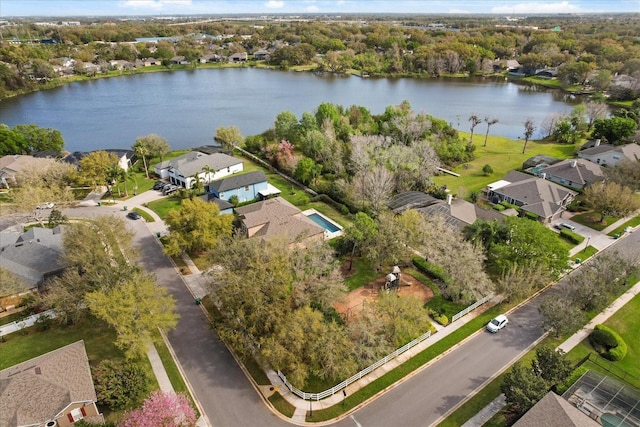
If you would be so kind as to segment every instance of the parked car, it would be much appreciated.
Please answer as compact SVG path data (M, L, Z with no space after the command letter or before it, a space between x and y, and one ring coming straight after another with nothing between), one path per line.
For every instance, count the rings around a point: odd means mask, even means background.
M163 190L163 194L165 195L169 195L179 190L179 187L174 185L170 185L172 186L165 187Z
M132 211L127 214L127 217L133 220L137 220L141 218L141 216L138 212L134 211Z
M46 202L42 204L37 206L37 209L53 209L55 206L55 204L51 202Z
M497 332L508 324L508 320L506 316L501 314L492 319L486 326L486 329L490 332L495 333Z
M560 227L571 230L571 231L575 231L576 227L568 223L562 223L561 222Z
M166 183L162 181L158 181L152 186L153 190L160 190L164 185L165 187Z

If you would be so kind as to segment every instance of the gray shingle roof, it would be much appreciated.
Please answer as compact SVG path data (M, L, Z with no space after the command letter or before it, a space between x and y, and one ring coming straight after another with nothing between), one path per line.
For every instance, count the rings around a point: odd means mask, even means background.
M548 392L543 398L526 413L512 426L517 427L538 427L542 426L585 427L595 427L601 425L582 412L577 408L560 396L552 392Z
M550 174L558 178L560 178L583 185L589 184L604 179L604 173L601 166L595 163L581 159L568 159L540 170L542 173Z
M207 186L212 190L214 190L218 193L236 189L255 184L268 181L263 171L253 171L247 173L232 175L234 176L226 177L212 182Z

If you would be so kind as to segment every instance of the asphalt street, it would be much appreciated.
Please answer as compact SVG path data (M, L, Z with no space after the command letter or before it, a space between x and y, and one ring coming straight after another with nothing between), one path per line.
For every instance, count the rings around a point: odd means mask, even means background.
M398 384L387 392L333 425L342 427L413 426L432 426L470 395L503 370L542 337L541 318L537 309L544 294L561 292L565 280L509 314L509 325L495 335L483 330L425 369ZM167 335L196 397L202 406L211 425L216 427L257 426L282 426L290 424L273 414L268 408L229 352L212 331L206 318L171 262L162 252L161 246L142 221L128 221L128 225L136 232L136 241L140 246L141 261L146 268L155 273L158 284L167 288L177 301L177 311L181 317L176 329ZM609 250L616 250L622 253L629 253L640 249L640 231L619 240ZM124 216L126 212L119 212L114 208L73 208L64 213L70 216L89 216L110 212Z

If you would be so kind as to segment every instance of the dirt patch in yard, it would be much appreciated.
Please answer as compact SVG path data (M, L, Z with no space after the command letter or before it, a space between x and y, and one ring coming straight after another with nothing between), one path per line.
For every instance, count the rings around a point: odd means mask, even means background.
M333 305L337 312L347 319L358 314L368 302L377 298L386 281L385 275L378 279L363 286L345 295L339 302L335 302ZM397 292L399 297L413 296L425 303L435 296L430 288L414 277L405 273L401 273L400 284L399 289L388 292Z

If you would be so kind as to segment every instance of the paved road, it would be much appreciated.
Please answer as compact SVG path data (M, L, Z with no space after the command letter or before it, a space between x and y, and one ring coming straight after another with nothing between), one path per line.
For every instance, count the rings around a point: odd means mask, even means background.
M341 427L361 426L366 427L395 425L410 426L424 426L433 424L483 384L498 373L544 334L540 328L541 318L537 310L540 300L540 296L509 315L510 324L496 335L483 331L429 367L400 384L387 393L336 424ZM129 226L136 231L136 241L141 247L141 261L151 271L155 272L159 284L167 288L177 301L177 310L181 317L177 329L169 333L169 339L200 403L213 426L281 426L290 425L269 411L231 355L209 328L207 320L194 303L192 296L169 260L162 254L160 245L142 221L128 221ZM622 253L640 249L640 232L636 232L617 243L614 248ZM77 208L64 213L71 216L88 216L109 211L103 208ZM547 293L560 292L562 285L551 288ZM113 209L114 214L124 215Z

